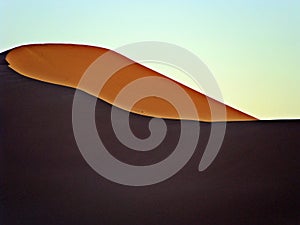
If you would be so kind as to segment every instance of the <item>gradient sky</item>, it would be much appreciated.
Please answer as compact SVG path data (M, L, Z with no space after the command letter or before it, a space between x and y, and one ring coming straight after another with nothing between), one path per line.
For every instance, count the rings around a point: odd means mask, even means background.
M132 42L151 40L169 42L185 48L197 55L212 71L219 85L226 103L245 112L262 119L300 118L300 4L300 0L265 0L239 1L235 0L189 1L118 1L58 1L0 0L0 6L1 34L0 39L0 52L23 44L36 43L73 43L94 45L113 49ZM189 81L184 74L175 71L158 65L148 65L166 74L189 85Z

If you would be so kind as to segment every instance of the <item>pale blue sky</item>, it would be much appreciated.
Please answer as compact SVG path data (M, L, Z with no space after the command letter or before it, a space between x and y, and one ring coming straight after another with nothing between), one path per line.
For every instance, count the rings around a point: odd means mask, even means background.
M268 119L279 118L300 118L300 68L299 64L300 54L300 0L281 0L275 1L267 0L241 1L234 0L224 1L220 0L206 1L142 1L36 1L7 1L1 0L0 5L1 32L0 43L0 52L19 45L33 43L78 43L110 48L115 48L132 42L150 40L163 41L179 45L191 51L207 64L214 74L223 94L226 103L260 118ZM184 83L188 82L183 74L175 74L169 69L170 75ZM169 71L160 70L165 73Z

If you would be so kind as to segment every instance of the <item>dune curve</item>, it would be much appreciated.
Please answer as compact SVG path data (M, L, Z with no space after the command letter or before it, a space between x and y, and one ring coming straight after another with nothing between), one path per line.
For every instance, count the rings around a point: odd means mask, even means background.
M132 61L124 56L112 51L113 57L113 63L117 63L123 61L131 63L131 65L125 67L116 72L105 84L99 94L92 86L85 86L84 88L78 87L79 82L82 76L90 65L99 57L110 50L104 48L81 45L67 44L36 44L17 47L7 54L6 59L12 69L25 76L42 81L74 88L78 88L105 101L118 107L138 114L161 118L174 119L183 119L205 121L209 122L220 121L242 121L257 120L256 118L215 100L186 86L175 81L137 63ZM150 77L164 78L167 84L172 83L176 84L186 92L194 103L198 114L196 117L189 113L189 108L186 108L183 116L178 114L175 108L166 100L152 96L139 100L132 108L125 104L119 103L115 105L114 101L119 92L130 83L141 78L145 78ZM221 114L215 114L212 118L210 106L212 105L217 112L225 107L227 116L225 117ZM164 82L159 84L159 88L164 88ZM108 68L112 65L107 64Z

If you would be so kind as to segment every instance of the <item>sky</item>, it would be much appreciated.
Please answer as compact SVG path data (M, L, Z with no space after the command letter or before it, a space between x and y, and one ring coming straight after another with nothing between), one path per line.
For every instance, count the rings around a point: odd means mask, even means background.
M1 23L0 52L25 44L38 43L71 43L91 45L113 49L135 42L146 41L160 41L178 45L194 53L207 65L212 72L219 86L226 104L262 119L287 119L300 118L300 12L300 0L254 0L250 1L242 0L181 1L177 0L169 1L100 1L54 0L50 1L30 0L0 0L0 19ZM151 63L146 65L191 87L195 88L184 73L161 65Z

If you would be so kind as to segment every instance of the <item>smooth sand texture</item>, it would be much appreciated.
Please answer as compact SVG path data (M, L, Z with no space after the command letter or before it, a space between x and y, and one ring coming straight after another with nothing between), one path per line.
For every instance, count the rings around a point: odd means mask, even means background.
M225 105L170 79L137 63L133 64L122 69L115 73L107 82L99 94L97 90L97 79L101 78L101 73L89 84L78 88L103 100L109 103L126 110L143 115L163 118L196 120L203 121L234 121L257 120L253 117L228 106L225 106L227 115L223 116L220 112ZM10 67L19 73L35 79L55 84L76 88L80 79L88 67L93 62L100 56L108 51L107 49L96 47L66 44L41 44L22 46L14 49L9 52L6 59L9 63ZM132 108L124 101L113 103L120 90L131 82L141 78L152 76L165 79L155 83L149 83L149 88L153 89L168 90L168 85L173 85L178 84L191 98L197 110L196 114L192 114L189 106L184 106L184 112L179 115L173 106L165 100L151 96L143 99L136 103ZM133 62L118 53L112 52L113 56L111 63L106 64L106 69L110 69L111 66L123 62ZM181 105L187 104L183 97L176 97L176 104ZM211 116L210 106L214 106L214 117ZM141 92L145 91L142 88Z
M72 131L72 105L74 89L37 81L20 75L8 67L4 59L5 54L0 54L0 209L0 225L7 225L124 225L151 225L155 224L188 225L283 225L300 224L300 182L299 178L300 170L300 121L266 121L232 122L228 123L223 145L216 159L208 169L200 173L197 169L210 133L210 124L194 121L184 121L191 123L197 123L202 127L199 143L192 158L182 170L173 177L161 183L145 187L131 187L115 184L98 175L84 160L77 147ZM165 119L168 129L166 138L160 146L150 152L137 152L124 147L114 136L109 117L112 106L98 98L95 119L99 133L112 154L120 160L136 165L148 165L160 161L169 155L176 145L180 131L180 121ZM131 123L134 134L141 138L149 136L148 123L150 118L131 113ZM86 99L96 98L82 92Z

